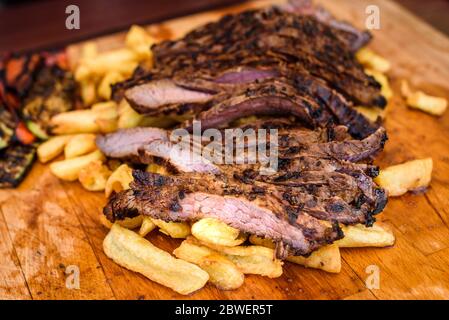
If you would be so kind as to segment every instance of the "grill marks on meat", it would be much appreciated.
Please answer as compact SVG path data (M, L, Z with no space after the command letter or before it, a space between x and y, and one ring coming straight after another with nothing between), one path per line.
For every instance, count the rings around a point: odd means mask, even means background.
M314 6L311 0L290 0L283 8L284 10L293 12L302 15L310 15L315 17L319 21L332 27L337 36L342 42L346 43L347 47L351 49L351 51L355 52L369 42L372 36L368 31L362 31L358 30L353 26L346 22L337 20L326 10L320 6Z
M269 238L281 243L297 254L306 255L321 246L341 238L342 234L337 224L326 223L306 214L298 213L292 208L290 214L282 208L282 203L273 196L267 195L251 201L241 195L248 191L235 189L232 182L223 177L216 177L211 175L185 174L179 177L167 177L139 171L133 171L134 181L130 190L121 192L112 197L104 211L108 219L115 219L117 213L123 216L134 215L139 213L170 221L190 221L208 217L215 217L242 231Z
M215 217L245 232L270 238L281 243L279 254L287 247L295 254L307 254L324 244L338 239L342 235L338 230L338 223L349 224L364 223L371 226L375 220L373 216L381 211L386 203L386 195L384 190L376 186L372 180L378 173L378 167L357 161L369 161L373 155L382 149L386 138L385 130L381 128L364 140L350 140L345 128L340 126L316 131L294 128L280 129L279 171L272 175L261 175L259 164L229 165L216 165L206 162L198 164L191 161L187 154L176 157L168 146L171 142L155 139L132 149L134 153L137 147L142 162L157 157L164 159L177 169L178 175L168 177L135 171L131 189L114 195L104 210L105 215L112 221L139 214L143 214L168 221L196 220L205 217ZM137 141L130 133L137 135L142 132L123 130L101 138L105 143L99 143L100 148L107 156L111 155L108 142L119 148L127 141ZM260 127L276 125L272 123L259 121L255 126Z
M274 8L262 10L248 11L239 14L226 16L217 22L208 24L193 31L180 40L163 42L152 47L156 67L150 70L138 69L131 80L115 85L116 96L123 92L130 103L139 113L154 114L177 111L187 103L201 104L199 118L204 119L212 126L225 125L238 116L235 110L244 109L244 114L288 114L298 116L302 121L312 119L310 125L324 127L331 121L349 126L355 137L363 137L373 132L376 128L350 106L352 102L363 105L383 107L386 103L380 92L380 85L366 73L334 29L308 15L297 15ZM255 94L246 100L242 98L247 91Z

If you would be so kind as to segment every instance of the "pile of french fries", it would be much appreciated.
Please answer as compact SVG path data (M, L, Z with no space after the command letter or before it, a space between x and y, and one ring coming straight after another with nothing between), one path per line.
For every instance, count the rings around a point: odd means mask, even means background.
M101 213L100 220L110 230L103 243L105 254L121 266L139 273L158 283L168 287L181 294L189 294L205 286L208 282L223 290L233 290L243 285L246 273L276 278L282 275L284 262L275 258L274 250L275 245L271 240L247 235L217 219L205 218L192 223L182 222L168 222L145 216L124 219L112 224ZM99 53L95 43L86 43L75 71L75 76L80 85L83 102L89 108L60 114L51 119L54 136L39 146L37 153L40 161L45 164L55 159L50 165L51 172L60 179L68 181L79 181L88 191L104 191L106 198L113 193L128 189L132 180L132 170L126 163L106 158L97 148L95 142L96 134L113 132L119 129L141 126L169 126L175 122L171 117L149 118L138 114L124 100L118 103L111 100L111 84L128 78L139 62L151 60L150 46L154 41L142 27L133 26L127 34L124 48L103 53ZM292 263L337 274L341 269L340 248L363 247L386 247L394 244L395 236L384 224L377 223L371 229L361 225L342 227L346 237L314 252L309 257L289 256L286 263ZM390 196L399 196L409 191L427 187L430 183L433 163L431 158L409 162L383 169L375 182L386 189ZM390 68L390 62L368 49L362 49L357 54L357 58L366 69L382 86L382 93L389 101L393 94L386 73ZM413 92L403 84L402 93L410 106L435 114L441 114L446 108L439 98L427 96L420 91ZM146 237L156 229L169 237L183 240L171 254L156 247ZM384 110L359 106L358 110L373 121L386 116ZM165 168L151 163L146 170L167 175ZM56 159L63 155L64 160Z
M118 49L100 53L97 46L94 42L87 42L83 47L82 52L74 73L76 81L80 84L81 96L85 106L90 106L96 102L109 100L111 95L111 85L124 80L129 77L140 62L144 61L151 62L152 54L150 47L154 42L154 39L148 34L144 28L135 25L130 28L125 39L125 48Z

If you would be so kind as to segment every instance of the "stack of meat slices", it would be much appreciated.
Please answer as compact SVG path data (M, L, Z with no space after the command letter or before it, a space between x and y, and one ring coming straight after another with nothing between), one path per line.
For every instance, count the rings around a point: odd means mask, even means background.
M203 128L225 126L237 118L250 115L293 115L304 125L313 128L326 126L332 123L347 125L353 137L361 138L375 131L376 126L368 121L351 107L354 103L359 105L385 107L386 101L380 92L380 84L364 72L347 43L340 40L338 30L320 22L312 16L299 15L275 8L250 11L226 17L217 22L208 24L187 34L185 38L175 41L166 41L153 46L154 67L148 71L143 65L136 70L132 78L114 86L114 97L118 99L124 96L139 113L153 115L174 113L178 115L193 112L195 118L201 120ZM190 123L184 125L189 128Z
M190 152L182 153L172 152L173 146L169 139L169 132L153 128L138 128L125 130L98 137L97 144L108 157L128 159L141 163L152 163L155 158L162 159L173 174L166 176L135 170L131 189L113 195L103 212L111 222L141 214L168 221L193 221L207 217L214 217L244 232L270 238L278 243L277 255L282 258L287 254L306 255L323 245L343 237L338 223L371 225L375 220L373 216L383 210L387 200L385 191L374 184L372 178L378 174L378 168L370 164L371 159L382 149L386 139L385 129L381 128L363 140L354 140L347 134L346 127L337 126L328 129L278 128L278 171L270 175L261 174L260 164L218 165L205 159L201 162L193 162Z
M374 224L374 215L383 210L387 200L386 192L372 181L379 171L372 163L375 155L381 151L387 138L385 130L376 123L371 123L353 108L353 104L384 107L386 102L380 91L380 85L363 70L352 54L370 37L348 35L348 24L340 25L328 17L294 13L299 7L293 6L250 11L228 16L192 31L180 40L163 42L153 47L154 68L139 67L132 78L113 87L114 98L125 98L136 111L145 115L191 114L194 118L180 125L191 132L194 120L200 120L202 129L228 127L237 119L249 116L270 116L272 120L256 122L245 127L278 129L278 171L270 175L261 174L260 164L219 165L211 161L193 162L190 154L180 152L174 153L169 131L153 128L134 128L98 137L97 145L109 157L127 159L140 163L161 161L171 169L172 175L166 176L135 170L131 189L112 195L103 213L112 221L141 214L168 221L193 221L206 217L214 217L244 232L271 239L277 243L276 255L281 258L289 254L308 255L319 247L344 237L339 224ZM290 117L279 121L274 117Z

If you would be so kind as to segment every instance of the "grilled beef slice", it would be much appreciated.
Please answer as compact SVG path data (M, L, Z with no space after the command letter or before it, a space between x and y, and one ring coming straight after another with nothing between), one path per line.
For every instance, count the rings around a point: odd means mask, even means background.
M342 234L337 224L326 223L306 214L298 213L293 209L290 215L282 207L282 202L273 197L268 196L259 198L251 201L234 190L220 178L209 175L197 175L182 177L166 177L140 171L133 171L134 179L132 183L132 189L113 195L104 210L106 216L111 219L139 214L147 215L168 221L194 221L206 217L214 217L244 232L270 238L277 242L282 243L285 248L297 254L306 255L323 245L341 238Z
M383 149L387 137L385 129L381 127L374 133L362 140L350 140L342 131L342 126L315 131L304 129L282 129L278 131L278 158L285 163L286 160L299 159L309 157L325 160L333 160L353 162L370 161ZM180 155L173 151L173 144L169 140L169 132L161 129L151 128L135 128L131 129L123 129L113 133L97 136L96 144L106 156L116 158L127 158L135 156L142 156L141 161L145 162L145 154L162 158L172 162L175 156L177 162L183 162L185 168L191 163L190 155L186 154L184 159L182 155L182 149ZM245 140L246 148L251 144L251 140ZM193 136L189 140L194 141ZM267 143L270 141L268 136Z
M368 30L360 31L347 22L338 20L334 17L325 9L321 6L312 4L314 3L310 0L290 0L283 7L284 10L293 12L297 14L314 16L319 21L332 27L338 38L347 45L347 46L351 51L355 52L366 44L371 40L372 36Z
M369 106L384 106L386 102L380 93L380 85L371 77L365 74L361 65L357 63L353 55L334 33L333 29L309 16L300 16L272 8L245 12L231 16L227 16L215 23L208 24L189 33L182 40L161 42L153 47L155 68L149 70L139 69L133 78L114 87L119 91L126 90L125 96L133 107L140 113L155 114L175 109L189 103L197 103L203 106L203 111L221 106L237 92L248 90L255 92L254 99L259 99L257 92L261 92L272 85L276 87L275 81L290 89L289 96L294 96L294 100L309 99L311 105L320 105L319 112L331 114L333 117L316 118L313 125L325 126L330 118L335 122L344 124L351 127L359 123L358 129L369 126L369 122L349 106L352 102ZM281 108L271 107L271 113L287 113L303 116L296 108ZM246 110L247 113L267 113L266 109L259 111L261 103ZM270 102L268 98L277 96L280 91L276 90L273 95L265 94L266 104ZM215 119L215 123L226 124L226 117ZM233 105L225 104L226 106L238 108ZM231 110L227 115L234 114Z

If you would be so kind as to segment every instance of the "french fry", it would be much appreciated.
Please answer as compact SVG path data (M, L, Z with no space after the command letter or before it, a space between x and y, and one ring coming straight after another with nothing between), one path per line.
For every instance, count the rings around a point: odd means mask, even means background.
M215 245L208 243L202 242L190 236L188 240L195 244L206 246L220 253L233 262L244 274L257 274L274 278L281 276L283 271L282 269L283 261L274 258L274 251L273 249L261 246L239 246L231 247Z
M190 235L191 232L189 224L184 222L166 222L162 220L158 219L152 219L153 223L159 228L159 231L173 238L185 238Z
M231 290L239 288L244 283L244 275L235 264L225 257L206 247L193 244L187 240L184 240L178 248L175 249L173 253L176 257L198 265L209 274L209 281L222 290Z
M54 116L51 120L51 124L53 127L53 133L58 135L65 134L90 133L96 133L101 130L96 122L97 115L91 110L75 110L72 111L61 113Z
M443 114L447 108L447 101L445 98L433 96L427 94L421 91L412 91L407 80L403 79L401 82L401 93L404 99L406 99L406 103L409 107L421 110L430 114L434 115L439 116Z
M426 187L430 184L433 166L433 162L431 158L427 158L425 159L409 161L402 164L391 166L385 169L380 170L380 174L375 179L376 183L388 191L389 196L399 196L404 194L408 191Z
M340 251L337 245L333 244L323 247L313 252L310 256L306 257L300 256L291 256L287 257L287 261L301 265L306 267L318 269L328 272L333 273L339 273L341 270L341 258ZM262 246L274 249L275 245L272 240L265 238L261 238L254 235L249 236L249 241L253 244Z
M391 63L386 59L375 53L375 52L368 48L361 48L356 54L356 58L361 64L367 68L378 71L378 72L385 73L390 70L391 66Z
M100 132L103 133L109 133L117 131L118 127L118 119L113 119L101 118L101 117L96 119L96 122L99 127Z
M320 269L327 272L332 273L339 273L341 270L341 259L339 247L335 244L331 244L323 247L313 252L309 257L297 256L291 256L287 257L287 261L301 265L311 268Z
M137 55L139 60L150 60L152 57L152 52L150 49L151 45L155 42L153 38L146 32L144 28L136 25L133 25L127 33L125 42L127 47L134 51Z
M98 87L98 96L104 99L105 100L110 100L111 98L111 85L120 81L124 80L124 78L119 72L115 71L113 71L106 73L106 74L102 79Z
M105 102L97 103L92 106L92 110L95 114L96 118L96 123L99 127L99 131L103 133L108 133L116 131L118 128L118 108L117 104L113 101L109 101Z
M167 175L168 173L167 169L163 166L153 163L151 164L149 164L146 169L147 172L156 173L162 175Z
M55 158L63 152L66 144L73 136L71 135L62 135L60 136L56 136L49 139L40 145L37 149L37 154L40 162L45 163Z
M84 64L80 64L75 70L74 74L75 80L81 83L86 82L91 79L91 72L89 68L85 65Z
M393 97L393 92L390 86L389 81L386 75L376 70L368 69L366 69L365 72L375 78L375 79L381 86L381 93L385 98L385 99L389 100Z
M125 76L129 76L137 66L138 62L138 57L134 51L124 48L101 53L91 59L84 59L75 72L75 79L78 81L83 81L95 77L102 78L107 72L115 71Z
M87 60L95 58L98 54L98 48L95 42L90 41L88 42L87 42L82 46L81 57L80 61L83 62L83 60Z
M221 255L217 254L211 254L202 259L203 260L199 262L199 266L209 274L210 280L217 287L222 290L234 290L238 288L243 284L244 280L244 275L234 263L230 260Z
M142 120L144 116L143 116L139 114L133 109L132 108L124 98L120 103L119 106L119 111L118 128L122 129L129 128L133 128L139 126L139 125Z
M393 233L380 223L376 223L371 227L367 227L363 225L343 226L342 229L345 235L343 239L336 241L336 244L340 247L382 247L391 246L395 243L395 238Z
M95 142L96 135L92 134L77 134L72 137L66 144L64 148L64 155L66 159L74 158L91 152L97 149Z
M100 102L93 105L92 105L91 109L97 118L99 117L104 118L117 118L118 116L118 108L117 104L113 101L108 101L106 102Z
M212 218L204 218L192 224L191 232L198 240L212 244L224 246L237 246L243 243L246 239L246 237L240 235L240 231L230 226L219 220Z
M401 95L406 99L413 93L411 89L407 80L403 79L402 81L401 79L401 85L400 89L401 91Z
M91 162L97 160L104 161L105 156L98 150L89 154L79 157L69 159L60 161L54 162L50 164L50 170L54 175L63 180L70 181L74 181L78 179L79 172L86 166Z
M84 188L90 191L102 191L105 189L106 183L108 179L111 174L111 172L107 166L102 163L103 162L98 160L90 163L85 167L80 170L78 179Z
M105 195L108 199L112 192L119 192L123 190L129 189L129 185L133 180L132 174L132 170L127 164L122 164L111 174L106 183L105 190Z
M198 290L204 286L209 279L208 273L196 265L180 259L175 258L168 253L156 247L149 241L134 232L122 227L115 223L103 242L103 248L106 255L122 266L128 269L142 274L148 278L158 283L170 288L179 293L186 295Z
M421 91L416 91L418 92L411 93L407 98L406 102L409 107L421 110L428 113L433 115L440 116L446 111L447 107L447 101L445 98L432 96L425 93Z
M140 227L139 234L140 236L144 237L149 233L156 228L156 226L153 221L150 217L143 217L142 223Z
M85 106L89 106L93 104L97 100L96 91L96 87L95 82L89 79L80 82L80 92L83 103Z
M130 218L131 217L126 217L125 219L121 220L116 220L115 223L125 228L130 229L135 229L139 227L140 227L143 222L143 218L140 214L138 216ZM109 229L114 225L113 223L108 220L104 214L100 214L100 221L102 225Z

